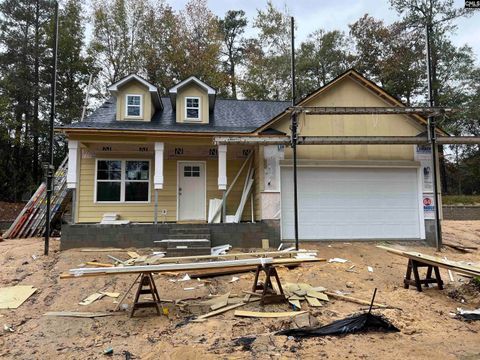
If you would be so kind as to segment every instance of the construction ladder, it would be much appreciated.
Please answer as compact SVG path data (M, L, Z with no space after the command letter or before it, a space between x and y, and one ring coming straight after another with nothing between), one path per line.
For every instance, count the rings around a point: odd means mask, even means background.
M43 181L22 210L8 230L1 236L5 239L24 238L40 236L44 236L46 225L46 205L47 201L46 190L46 185ZM54 175L53 184L53 191L51 199L51 223L54 221L62 208L68 200L69 193L66 185L66 179L68 164L68 157L66 157L56 171Z

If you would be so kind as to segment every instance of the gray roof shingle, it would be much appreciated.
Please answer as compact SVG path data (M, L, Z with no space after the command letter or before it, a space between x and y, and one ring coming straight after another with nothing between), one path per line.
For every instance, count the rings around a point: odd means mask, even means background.
M197 132L201 133L209 132L248 133L252 132L288 108L291 103L287 101L266 101L242 100L216 99L214 109L210 114L210 120L209 124L190 124L176 122L175 113L172 109L171 103L169 98L163 97L162 100L164 106L163 110L158 110L154 115L151 121L116 121L116 98L110 98L83 121L59 127L59 129L86 129L119 130L137 130L171 132Z

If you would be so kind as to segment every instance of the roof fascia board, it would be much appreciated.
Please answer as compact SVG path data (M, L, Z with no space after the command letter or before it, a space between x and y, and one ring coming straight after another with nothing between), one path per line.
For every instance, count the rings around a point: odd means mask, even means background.
M136 136L140 135L143 136L147 135L151 136L170 137L194 137L192 138L201 137L224 136L252 136L252 133L224 132L187 132L144 130L124 130L98 129L60 128L56 127L54 131L61 133L76 135L93 135L97 134L119 136ZM274 137L279 135L261 135L267 137Z
M122 86L122 85L131 81L132 80L136 80L138 81L147 87L150 92L157 92L158 94L158 90L155 86L139 76L135 74L131 74L111 85L108 88L109 91L118 91L118 87Z
M191 82L195 82L198 86L202 87L203 89L207 91L208 95L214 95L216 94L216 90L194 76L190 76L190 77L182 81L176 85L171 88L170 87L169 93L174 94L175 94L184 86Z

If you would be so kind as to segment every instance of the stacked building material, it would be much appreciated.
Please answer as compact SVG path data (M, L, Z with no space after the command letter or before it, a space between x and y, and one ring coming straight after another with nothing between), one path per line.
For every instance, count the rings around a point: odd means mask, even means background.
M4 238L24 238L44 235L46 223L46 209L47 199L46 184L42 183L23 209L10 227L2 236ZM68 199L67 195L69 194L66 184L66 178L68 162L68 158L65 158L55 173L53 184L53 193L51 199L51 222L55 221L61 213L60 211Z

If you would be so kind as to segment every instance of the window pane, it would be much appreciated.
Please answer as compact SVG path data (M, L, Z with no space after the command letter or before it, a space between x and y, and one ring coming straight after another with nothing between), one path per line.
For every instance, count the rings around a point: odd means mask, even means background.
M149 180L149 165L148 161L126 161L126 179L129 180Z
M187 103L187 107L191 107L198 108L199 106L199 99L197 98L188 98L186 99Z
M127 104L130 105L140 105L141 99L140 101L140 96L128 96L127 99Z
M130 104L127 108L127 116L140 116L140 107L138 106L130 106Z
M97 179L102 180L121 180L121 161L113 160L99 160L97 167Z
M200 177L200 167L198 166L193 166L192 169L192 177Z
M121 183L119 182L97 182L97 201L120 201L120 193Z
M148 201L148 186L149 186L148 182L126 182L125 185L125 201Z
M195 118L195 119L199 118L199 110L197 109L187 109L187 118Z

